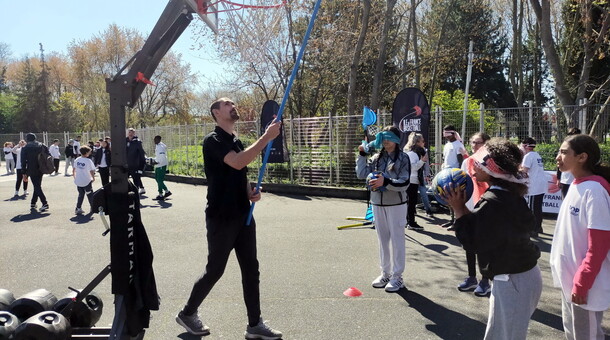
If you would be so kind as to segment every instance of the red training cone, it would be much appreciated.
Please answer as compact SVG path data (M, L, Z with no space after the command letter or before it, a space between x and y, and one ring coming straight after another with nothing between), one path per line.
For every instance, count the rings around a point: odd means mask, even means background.
M354 287L351 287L349 288L343 292L344 295L350 297L357 297L363 295L363 294L359 289Z

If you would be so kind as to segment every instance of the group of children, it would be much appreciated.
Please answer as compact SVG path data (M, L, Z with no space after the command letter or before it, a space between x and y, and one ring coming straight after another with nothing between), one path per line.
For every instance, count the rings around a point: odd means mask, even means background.
M542 276L537 263L541 252L531 238L542 232L538 182L547 183L546 177L538 177L543 165L540 157L534 150L536 143L532 138L525 139L520 147L506 139L489 137L483 133L475 134L470 141L474 154L469 157L454 128L447 126L443 132L448 141L445 147L445 164L457 167L464 161L463 168L472 178L475 184L472 200L468 203L462 190L448 186L444 197L456 218L451 227L466 251L469 277L457 288L464 291L473 289L481 296L491 293L488 321L484 339L525 339L530 319L537 306L542 290ZM603 311L610 308L610 167L601 164L599 145L592 137L578 134L566 137L555 160L560 171L570 173L574 178L559 211L550 257L554 285L561 288L563 325L567 339L604 339L602 327ZM414 205L412 179L418 187L422 182L413 176L413 169L421 168L422 152L412 147L410 155L399 150L401 132L396 127L386 127L370 144L378 151L370 156L365 145L360 145L356 168L357 177L367 179L379 243L381 275L372 282L372 286L392 292L405 287L402 276L405 266L404 222L413 223L407 205ZM478 258L480 272L484 276L480 283L476 282L475 258ZM530 197L529 204L523 197Z
M86 213L82 208L85 195L91 205L93 190L92 185L95 180L95 174L99 171L102 187L110 183L111 149L111 142L110 137L100 139L95 143L91 142L84 146L80 146L80 135L74 139L70 139L64 151L65 157L65 176L70 176L74 178L74 183L77 187L78 195L75 211L77 215ZM18 198L20 189L23 184L23 196L28 196L28 177L22 173L21 160L21 149L27 144L23 139L15 146L10 142L5 142L3 151L6 163L7 175L16 173L16 184L14 198ZM154 200L164 200L172 194L164 183L168 163L167 152L167 146L161 142L161 136L155 136L154 140L155 144L155 178L157 182L159 195ZM58 175L59 165L61 155L59 147L59 140L55 139L49 148L49 153L53 157L55 170L53 175ZM72 172L68 173L69 167L72 167Z

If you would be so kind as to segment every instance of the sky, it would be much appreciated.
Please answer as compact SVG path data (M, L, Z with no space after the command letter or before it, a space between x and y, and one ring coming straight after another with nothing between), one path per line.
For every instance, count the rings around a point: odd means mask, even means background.
M121 27L136 29L146 38L155 25L168 2L167 0L39 0L31 0L27 2L16 0L0 0L0 41L9 45L13 57L18 59L27 56L39 56L39 43L42 43L46 54L53 52L65 53L70 42L74 40L86 40L104 31L113 23ZM203 23L196 15L194 20L175 43L171 51L182 54L183 60L191 64L191 70L202 75L207 79L213 79L221 73L224 65L217 59L203 51L192 50L196 38L195 34ZM203 40L204 44L212 46L213 42ZM197 19L201 24L193 25Z

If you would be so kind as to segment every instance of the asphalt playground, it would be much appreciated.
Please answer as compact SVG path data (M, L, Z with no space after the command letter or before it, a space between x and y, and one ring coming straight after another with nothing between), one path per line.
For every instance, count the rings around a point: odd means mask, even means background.
M418 222L426 228L423 232L405 230L406 246L406 268L404 277L407 288L395 293L373 288L369 284L379 274L377 241L374 229L363 227L337 230L337 226L349 224L345 217L365 215L366 201L311 196L264 193L255 210L261 278L261 305L264 318L269 325L282 331L285 339L483 339L490 300L459 291L455 288L466 276L465 254L454 236L438 226L449 218L446 214L437 214L434 219L418 217ZM29 196L13 199L15 175L0 176L0 287L12 291L16 297L39 288L45 288L60 298L69 292L67 287L83 288L109 263L109 237L101 235L104 229L99 215L74 215L77 192L71 177L59 176L44 176L43 187L51 209L45 213L29 212ZM147 193L142 201L141 213L154 253L154 269L161 301L160 310L153 312L150 328L146 332L145 339L201 339L186 333L173 319L185 302L195 279L204 271L207 250L204 221L206 186L168 182L168 187L174 193L169 201L155 202L156 186L152 178L143 178ZM233 255L225 273L199 310L212 333L202 339L243 339L246 321L239 268ZM548 260L555 220L548 215L544 222L544 233L536 241L543 252L539 264L543 274L543 290L541 299L530 323L528 339L562 339L560 291L552 286ZM110 326L115 315L108 277L95 290L104 300L104 312L97 326ZM352 286L362 291L362 297L347 297L342 293ZM610 335L610 318L607 313L603 324L605 332ZM95 181L94 190L102 185Z

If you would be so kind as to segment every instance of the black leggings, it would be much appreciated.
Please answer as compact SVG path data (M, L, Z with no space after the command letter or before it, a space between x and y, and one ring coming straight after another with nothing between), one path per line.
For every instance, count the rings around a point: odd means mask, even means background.
M418 195L419 189L419 184L409 184L409 185L407 189L408 205L407 210L407 223L410 224L414 224L415 222L415 213Z
M527 198L529 198L529 206L535 218L535 226L534 231L538 233L543 233L542 224L542 207L544 194L540 194L538 195L531 195Z
M99 167L99 172L102 184L102 186L103 186L109 183L109 167Z
M23 186L23 190L26 191L28 186L28 182L23 180L23 174L22 169L17 169L16 172L16 183L15 190L18 191L19 191L22 181L23 181Z
M476 257L477 259L476 253L472 252L466 251L466 255L468 270L468 276L472 277L476 277ZM484 275L481 277L484 279L489 279Z

